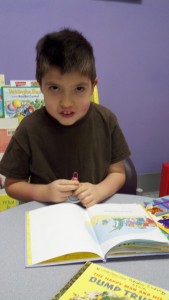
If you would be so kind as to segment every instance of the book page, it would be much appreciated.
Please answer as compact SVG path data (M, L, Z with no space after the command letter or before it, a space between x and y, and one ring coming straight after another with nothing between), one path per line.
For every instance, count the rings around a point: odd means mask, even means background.
M105 256L109 250L113 247L115 247L122 243L127 244L131 242L137 244L144 242L145 246L149 249L153 244L153 247L159 243L159 246L167 245L168 247L168 242L166 238L157 227L154 221L153 221L142 207L141 205L133 204L97 204L87 209L90 218L90 222L88 222L88 227L92 226L97 236L99 242ZM141 250L141 244L140 247ZM152 246L151 249L152 252Z
M80 262L86 257L85 252L89 253L89 252L97 254L97 256L102 256L101 250L99 246L95 235L92 228L89 228L86 224L88 217L85 209L75 204L67 203L60 204L55 204L42 208L27 212L27 243L28 261L28 265L37 264L46 261L46 263L60 262L66 260L77 260L78 257ZM60 260L54 260L54 258L62 256ZM73 255L73 253L83 253L78 255ZM72 253L72 256L68 255Z

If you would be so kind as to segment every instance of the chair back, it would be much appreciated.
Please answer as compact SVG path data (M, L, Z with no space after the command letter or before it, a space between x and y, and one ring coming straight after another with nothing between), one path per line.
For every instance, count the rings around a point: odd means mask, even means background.
M123 186L118 192L118 193L127 194L131 194L136 195L137 183L137 175L135 167L130 157L127 157L124 161L125 168L126 178L125 184Z

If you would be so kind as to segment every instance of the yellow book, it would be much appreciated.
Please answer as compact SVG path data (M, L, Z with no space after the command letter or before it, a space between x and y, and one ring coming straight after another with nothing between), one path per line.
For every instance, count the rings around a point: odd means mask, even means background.
M104 267L91 262L87 262L70 280L60 291L59 293L52 298L52 300L58 300L56 299L65 300L104 300L129 300L133 299L144 300L151 300L158 299L169 300L169 291L165 290L153 285L140 281Z
M97 86L95 86L93 94L91 98L91 101L97 104L99 104L99 99L98 90Z
M19 203L19 201L10 197L4 192L3 194L0 194L0 212L13 207L17 206Z

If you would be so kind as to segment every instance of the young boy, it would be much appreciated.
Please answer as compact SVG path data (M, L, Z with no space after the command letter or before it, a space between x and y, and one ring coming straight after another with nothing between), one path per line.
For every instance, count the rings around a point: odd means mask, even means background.
M130 151L114 114L102 105L93 104L90 100L97 81L94 56L92 46L81 33L67 28L58 32L50 33L39 40L36 47L37 54L36 59L36 77L44 96L45 106L24 118L18 127L0 163L0 174L6 175L5 186L6 192L12 197L22 201L36 201L53 203L64 202L71 196L76 196L84 207L89 207L102 201L118 191L123 185L125 181L125 173L123 159L130 155ZM79 175L77 179L72 178L74 172Z

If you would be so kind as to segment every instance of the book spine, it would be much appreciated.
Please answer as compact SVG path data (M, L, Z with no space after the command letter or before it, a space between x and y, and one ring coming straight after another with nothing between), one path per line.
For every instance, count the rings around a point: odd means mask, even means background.
M73 284L84 272L91 264L91 262L86 262L80 270L70 279L64 287L64 288L60 290L60 292L53 297L52 300L56 300L60 299L60 297L64 295L64 294Z

